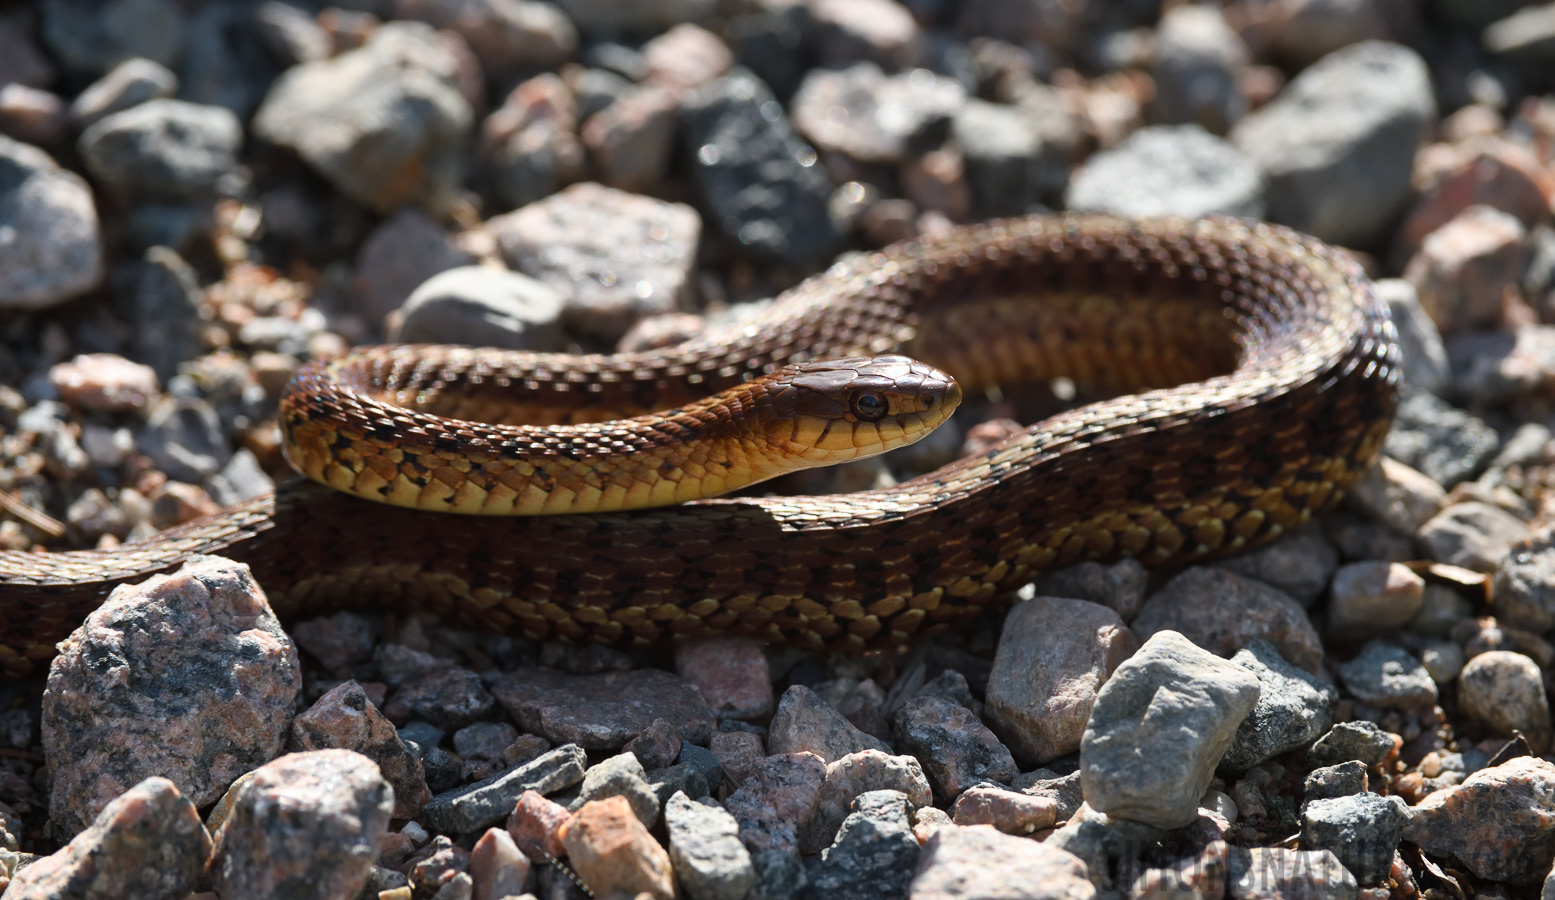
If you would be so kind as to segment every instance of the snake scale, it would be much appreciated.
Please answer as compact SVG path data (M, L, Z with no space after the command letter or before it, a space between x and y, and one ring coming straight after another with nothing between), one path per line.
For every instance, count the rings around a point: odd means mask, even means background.
M116 586L171 569L193 554L216 552L248 563L282 618L311 617L343 608L415 607L484 627L538 638L648 645L711 633L744 633L769 641L843 650L906 644L974 614L1051 566L1132 555L1148 565L1176 566L1233 552L1279 535L1332 505L1378 455L1397 401L1399 354L1386 308L1350 256L1283 228L1224 219L1135 221L1084 215L1010 220L966 227L843 262L789 291L750 319L710 329L687 343L651 352L596 356L509 355L497 366L472 362L386 366L384 391L417 398L420 409L457 417L554 423L598 421L686 404L786 364L830 357L904 353L951 373L966 390L1064 375L1082 385L1128 393L1051 417L978 454L893 487L841 495L719 499L635 512L506 518L443 515L379 506L306 482L112 551L0 554L0 668L17 675L47 661L59 641Z

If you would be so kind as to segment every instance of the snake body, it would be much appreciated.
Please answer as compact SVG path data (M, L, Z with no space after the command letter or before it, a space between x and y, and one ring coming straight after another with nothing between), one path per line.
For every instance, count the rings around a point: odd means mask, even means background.
M1350 256L1286 229L1222 219L1128 221L1094 215L1011 220L970 227L841 263L783 295L753 319L720 327L675 348L617 356L505 356L500 379L479 355L385 368L381 390L413 399L419 412L488 421L589 422L682 405L781 366L811 359L902 352L948 371L967 389L1065 375L1086 386L1138 391L1048 418L983 452L897 486L847 495L713 500L634 512L499 519L438 515L375 505L305 482L115 551L0 555L0 665L13 674L36 664L117 585L171 569L192 554L218 552L248 563L282 618L320 615L345 607L415 607L533 638L649 645L711 633L741 633L800 646L850 650L907 643L972 615L1050 566L1131 555L1150 565L1174 566L1223 555L1278 536L1332 505L1378 455L1396 404L1399 356L1386 308Z

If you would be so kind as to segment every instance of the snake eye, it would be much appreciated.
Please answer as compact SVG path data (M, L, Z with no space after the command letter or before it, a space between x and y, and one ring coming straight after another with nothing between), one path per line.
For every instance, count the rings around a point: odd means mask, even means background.
M888 411L888 404L885 398L879 393L871 391L862 391L855 395L852 401L852 411L863 421L875 421L884 417Z

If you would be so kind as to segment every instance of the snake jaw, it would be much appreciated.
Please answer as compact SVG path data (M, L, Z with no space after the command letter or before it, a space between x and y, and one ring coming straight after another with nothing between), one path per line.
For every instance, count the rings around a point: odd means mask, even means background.
M962 390L951 376L924 363L902 356L844 358L803 363L781 371L771 396L772 411L766 437L775 450L792 458L801 467L827 465L867 457L915 442L947 420L962 399Z

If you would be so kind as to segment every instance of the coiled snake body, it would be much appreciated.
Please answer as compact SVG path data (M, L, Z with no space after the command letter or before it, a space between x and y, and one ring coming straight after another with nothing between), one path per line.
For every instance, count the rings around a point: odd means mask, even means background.
M378 373L380 394L414 398L419 410L462 419L591 422L688 403L782 365L809 359L903 352L952 373L965 389L1065 375L1086 386L1139 391L1048 418L987 451L894 487L844 495L713 500L637 512L505 518L438 515L373 505L306 482L117 550L42 554L0 553L0 668L17 674L51 658L54 646L117 585L173 568L193 553L218 552L248 563L282 617L306 617L345 607L414 607L533 637L645 645L716 632L746 633L769 641L845 649L906 643L969 616L1050 566L1131 555L1151 565L1174 566L1229 553L1283 533L1332 505L1377 456L1394 411L1399 357L1387 311L1350 257L1286 229L1221 219L1194 222L1072 216L999 221L845 262L791 290L755 317L666 350L610 356L462 355L419 362L390 354Z

